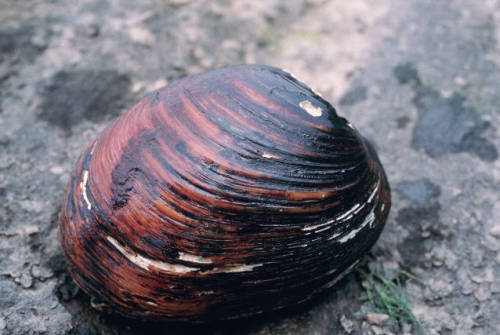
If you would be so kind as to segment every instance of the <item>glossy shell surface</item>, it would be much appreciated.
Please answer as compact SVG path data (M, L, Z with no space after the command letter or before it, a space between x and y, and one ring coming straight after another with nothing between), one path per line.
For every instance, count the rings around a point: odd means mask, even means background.
M130 317L167 320L204 321L235 318L271 311L302 302L331 286L358 262L377 240L390 209L390 191L383 169L373 149L345 119L338 116L332 106L289 74L276 68L258 65L247 65L220 69L176 81L148 96L112 123L87 146L76 165L66 193L59 222L61 244L72 276L82 289L122 314Z

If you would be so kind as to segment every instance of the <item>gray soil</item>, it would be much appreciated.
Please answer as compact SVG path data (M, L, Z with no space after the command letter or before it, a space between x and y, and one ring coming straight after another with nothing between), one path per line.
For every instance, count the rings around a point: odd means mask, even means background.
M133 334L156 333L183 334L417 334L500 334L500 159L500 1L496 0L396 0L190 1L80 0L40 1L0 0L0 334ZM206 325L160 324L129 320L91 308L92 301L73 283L68 274L57 239L57 215L71 167L85 144L111 121L147 93L178 78L218 67L242 63L263 63L284 68L319 92L375 144L393 188L393 207L384 232L366 262L325 295L304 306L256 319ZM377 264L387 274L400 267L415 274L428 286L407 280L402 287L409 304L425 330L377 317L362 286L367 280L362 271ZM436 298L431 288L447 299Z

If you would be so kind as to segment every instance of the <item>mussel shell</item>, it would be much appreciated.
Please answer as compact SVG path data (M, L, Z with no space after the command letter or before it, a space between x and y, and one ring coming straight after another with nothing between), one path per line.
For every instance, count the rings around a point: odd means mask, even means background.
M74 170L68 187L59 222L61 244L73 278L83 290L125 316L149 319L203 321L237 318L274 310L299 303L333 285L372 247L381 232L390 207L390 191L383 169L373 149L345 119L338 116L331 105L289 74L276 68L258 65L247 65L220 69L176 81L148 96L116 120L94 139L83 152Z

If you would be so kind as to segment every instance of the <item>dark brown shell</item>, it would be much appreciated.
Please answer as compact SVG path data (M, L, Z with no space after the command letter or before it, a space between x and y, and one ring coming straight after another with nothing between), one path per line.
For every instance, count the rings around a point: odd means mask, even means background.
M66 195L59 223L61 244L73 278L83 290L127 316L150 319L204 321L242 317L278 309L302 302L331 286L357 263L376 241L382 229L390 207L390 191L383 169L373 149L344 118L338 116L331 105L286 72L267 66L254 65L225 68L177 81L147 97L112 123L88 145L75 167Z

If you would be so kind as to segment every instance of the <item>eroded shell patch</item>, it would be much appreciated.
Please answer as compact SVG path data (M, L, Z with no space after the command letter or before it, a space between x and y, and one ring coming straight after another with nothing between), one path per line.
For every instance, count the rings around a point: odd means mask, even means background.
M299 106L305 111L309 114L314 117L318 117L322 116L323 110L319 107L313 105L310 101L306 100L299 102Z

